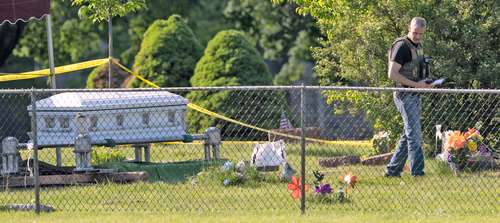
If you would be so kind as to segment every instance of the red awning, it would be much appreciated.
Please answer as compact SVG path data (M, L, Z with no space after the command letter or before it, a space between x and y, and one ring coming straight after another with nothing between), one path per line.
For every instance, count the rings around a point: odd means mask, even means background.
M40 19L44 14L49 14L50 10L50 0L0 0L0 24L7 21L11 23L15 23L20 20L26 21L32 18Z

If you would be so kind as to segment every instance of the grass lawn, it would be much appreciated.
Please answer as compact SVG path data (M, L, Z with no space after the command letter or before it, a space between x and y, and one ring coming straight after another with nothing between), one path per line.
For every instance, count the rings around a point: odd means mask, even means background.
M313 222L346 223L363 222L378 223L403 222L407 223L418 222L452 223L469 222L496 223L500 217L500 214L483 216L475 215L425 215L413 214L391 213L370 213L350 212L332 211L310 212L304 215L294 212L275 212L264 211L260 212L236 212L226 213L222 212L216 213L143 213L99 213L79 212L73 213L63 212L37 215L33 213L9 212L0 212L0 222L13 222L20 223L24 222L35 223L41 222L60 223L92 222L105 223L109 222L112 223L118 222L122 223L137 222L202 222L206 223L217 222L256 222L260 223L269 222Z
M170 174L184 176L185 180L176 180L175 183L162 181L125 184L106 183L75 186L41 188L41 203L55 207L58 212L35 217L26 213L0 212L0 218L38 220L46 222L63 222L73 222L73 212L77 212L76 216L93 221L121 221L126 222L171 220L175 221L236 222L262 222L264 218L270 221L361 222L379 222L402 221L436 220L433 222L491 222L498 217L500 202L500 188L498 171L486 171L470 173L464 173L459 176L454 176L447 167L432 159L426 159L426 177L412 178L406 173L400 178L392 178L388 179L383 177L384 167L355 165L332 168L319 167L318 160L322 158L340 155L365 154L370 148L366 141L358 144L349 143L336 145L307 145L306 178L308 184L313 184L312 170L319 170L326 174L324 182L331 183L334 189L338 188L338 178L348 173L352 173L358 176L359 181L354 190L348 192L348 202L320 203L310 199L306 201L307 216L300 216L300 201L294 201L287 190L287 184L276 180L279 172L266 172L266 180L257 184L227 187L217 180L209 181L196 181L197 171L176 173ZM159 144L152 147L152 159L156 162L176 162L203 158L202 145L192 144L170 145ZM225 142L221 149L221 157L236 162L243 159L250 160L253 144ZM34 196L31 189L3 189L0 198L0 204L32 202ZM300 147L296 144L287 144L287 158L296 170L300 169ZM51 163L55 163L53 150L47 149L40 152L41 160ZM71 149L63 149L63 164L73 165L73 154ZM133 149L122 147L119 151L129 159L133 159ZM112 150L108 148L97 148L101 152ZM153 212L151 216L142 212ZM24 151L23 157L28 157Z

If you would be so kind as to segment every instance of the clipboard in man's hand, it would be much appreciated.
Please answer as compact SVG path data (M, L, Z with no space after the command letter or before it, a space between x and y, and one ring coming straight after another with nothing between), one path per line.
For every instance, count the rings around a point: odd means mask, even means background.
M421 80L424 82L433 86L437 86L441 85L445 82L446 78L442 78L435 80L431 79L427 79Z

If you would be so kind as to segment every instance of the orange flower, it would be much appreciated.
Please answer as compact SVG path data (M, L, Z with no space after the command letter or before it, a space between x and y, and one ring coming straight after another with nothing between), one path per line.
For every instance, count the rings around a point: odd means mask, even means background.
M297 179L294 175L292 178L292 182L288 184L288 190L292 191L291 192L291 195L293 199L297 199L301 198L302 194L301 192L302 192L301 178L299 178ZM304 188L306 192L308 189L308 185L305 185Z
M456 149L457 150L463 148L465 148L464 147L466 143L466 138L464 134L463 134L459 131L454 131L454 132L450 134L447 140L446 144L446 148Z

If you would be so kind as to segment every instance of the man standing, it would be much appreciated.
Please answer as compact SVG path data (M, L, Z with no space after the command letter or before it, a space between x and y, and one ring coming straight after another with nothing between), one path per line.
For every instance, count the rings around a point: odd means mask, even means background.
M410 161L410 174L413 176L424 176L424 159L421 140L420 105L420 98L418 93L396 91L394 94L394 101L396 106L402 117L404 124L404 131L400 139L395 152L387 166L386 177L399 177L408 156ZM388 75L391 80L395 81L397 87L431 88L433 86L422 81L425 77L425 67L423 50L420 42L426 29L426 19L419 17L414 17L411 21L407 36L399 38L393 43L389 53L389 64Z

